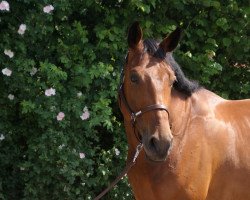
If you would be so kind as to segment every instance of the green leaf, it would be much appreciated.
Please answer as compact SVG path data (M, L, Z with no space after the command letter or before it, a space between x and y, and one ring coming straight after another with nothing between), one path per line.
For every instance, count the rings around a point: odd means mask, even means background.
M231 45L231 39L229 38L223 38L223 40L222 40L224 45L227 47Z
M35 110L36 105L32 102L28 100L29 101L23 100L21 103L21 108L22 108L21 112L24 114L32 112Z

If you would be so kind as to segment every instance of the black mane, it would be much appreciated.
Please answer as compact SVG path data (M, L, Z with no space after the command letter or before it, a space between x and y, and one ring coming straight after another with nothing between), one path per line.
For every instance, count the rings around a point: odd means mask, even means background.
M159 47L159 43L156 41L152 39L148 39L144 40L144 52L146 52L153 56L158 58L163 59L170 65L175 74L176 78L176 80L173 86L178 91L185 94L185 95L189 96L200 88L199 84L197 82L189 80L190 79L186 78L181 68L174 59L172 55L172 52L167 53L167 54Z

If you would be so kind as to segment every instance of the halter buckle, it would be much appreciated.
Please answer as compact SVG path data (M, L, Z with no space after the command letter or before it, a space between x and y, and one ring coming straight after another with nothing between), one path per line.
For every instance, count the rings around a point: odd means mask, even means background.
M137 117L142 114L142 111L139 111L135 113L131 113L131 121L133 125L134 125Z
M131 113L131 122L133 126L136 120L136 115L133 113Z

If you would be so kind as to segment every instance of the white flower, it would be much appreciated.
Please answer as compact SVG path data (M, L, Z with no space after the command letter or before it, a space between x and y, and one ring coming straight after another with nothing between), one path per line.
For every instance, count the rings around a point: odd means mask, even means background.
M82 159L86 158L85 157L85 153L79 153L79 157Z
M90 114L87 107L85 106L83 110L83 112L81 116L79 117L83 120L85 120L89 118Z
M210 59L214 59L212 58L216 56L216 53L214 51L210 50L206 50L207 57Z
M45 90L45 95L48 96L52 96L56 94L56 90L52 88L48 88L50 89Z
M19 26L18 33L18 34L23 35L25 32L27 27L26 24L22 24Z
M63 150L61 149L65 147L65 144L62 144L61 146L60 144L58 148L61 150Z
M2 133L0 136L0 141L4 140L5 138L5 137Z
M38 70L37 68L33 67L30 72L31 77L32 76L36 74Z
M77 97L81 97L82 96L82 92L78 92L77 95Z
M55 8L51 5L48 5L44 7L43 10L44 13L51 13L54 9Z
M84 112L88 112L88 109L86 105L83 110Z
M89 112L85 112L79 117L83 120L84 120L88 119L90 115Z
M4 10L9 11L9 3L6 1L2 1L0 4L0 10Z
M20 170L23 171L26 169L24 167L20 167Z
M10 69L6 68L5 67L2 71L3 74L7 76L11 76L12 72Z
M10 50L5 49L4 52L5 55L9 56L9 58L12 58L14 56L14 52L13 52Z
M62 112L59 112L57 116L57 120L60 121L62 121L65 116L66 115Z
M115 147L115 152L116 156L119 156L120 155L120 151L116 148Z
M9 94L8 97L10 100L14 100L14 95L13 94Z

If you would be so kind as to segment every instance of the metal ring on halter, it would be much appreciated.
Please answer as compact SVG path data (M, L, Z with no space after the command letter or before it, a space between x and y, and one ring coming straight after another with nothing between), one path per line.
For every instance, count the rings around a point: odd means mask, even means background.
M131 119L133 126L135 122L137 117L140 115L141 115L142 111L139 111L135 113L131 113Z

